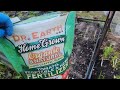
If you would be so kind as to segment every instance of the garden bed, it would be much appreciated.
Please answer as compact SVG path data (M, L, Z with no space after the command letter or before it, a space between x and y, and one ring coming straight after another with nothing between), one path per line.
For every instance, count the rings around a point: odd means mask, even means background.
M94 50L97 39L99 36L99 32L101 31L101 27L99 23L95 22L80 21L76 27L75 31L74 44L73 51L70 59L72 63L71 66L69 78L74 79L84 79L85 77L85 75L87 71L89 64L90 61Z
M99 55L99 60L97 61L95 66L94 69L92 77L92 79L120 79L120 39L119 35L118 37L112 33L110 32L108 32L103 42L103 46L102 44ZM107 58L103 58L103 63L101 66L102 60L102 58L105 52L105 47L110 48L110 44L111 45L113 46L111 47L112 51L107 53L108 55L108 57ZM113 59L114 56L116 59Z

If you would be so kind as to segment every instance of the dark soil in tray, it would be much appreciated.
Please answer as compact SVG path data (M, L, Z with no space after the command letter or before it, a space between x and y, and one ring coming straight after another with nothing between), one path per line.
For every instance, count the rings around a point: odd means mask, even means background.
M101 60L99 60L96 64L93 71L92 78L90 79L113 79L114 77L114 72L112 67L110 61L107 61L107 60L103 62L102 68L101 65Z
M87 22L82 21L77 24L79 25L76 25L75 34L74 41L74 45L72 54L70 58L72 64L71 65L69 77L69 79L84 79L87 69L88 66L93 52L95 45L97 37L98 39L99 31L101 31L100 25L98 23L88 22Z

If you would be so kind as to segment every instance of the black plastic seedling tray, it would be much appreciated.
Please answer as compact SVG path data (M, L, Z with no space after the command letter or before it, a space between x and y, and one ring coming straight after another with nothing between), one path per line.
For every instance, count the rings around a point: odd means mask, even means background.
M71 79L85 79L85 77L87 73L86 73L88 69L90 62L91 59L94 53L96 44L97 44L97 40L100 36L103 26L102 27L101 22L97 21L90 20L81 18L78 18L77 20L75 32L74 42L72 55L71 55L70 59L71 61L71 65L69 77ZM102 23L103 25L103 22Z
M96 20L80 18L77 18L76 30L75 31L75 38L73 52L70 59L72 63L70 70L69 78L72 79L90 79L92 74L92 73L95 63L98 59L99 50L101 46L106 34L108 30L113 17L115 13L115 10L114 12L110 11L106 19L106 21ZM103 26L101 26L102 24L100 23L104 23Z

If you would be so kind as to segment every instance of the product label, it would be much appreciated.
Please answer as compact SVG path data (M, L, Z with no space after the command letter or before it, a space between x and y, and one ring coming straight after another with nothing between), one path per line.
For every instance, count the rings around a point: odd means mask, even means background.
M24 61L26 65L26 66L23 67L24 74L26 78L30 79L34 79L51 78L58 78L58 79L62 78L62 73L63 75L68 68L69 66L68 60L67 53L64 52L64 47L66 40L67 36L66 38L65 24L67 19L68 14L65 14L67 15L57 17L47 20L43 21L39 21L23 24L18 25L20 24L14 26L14 34L11 36L6 38L15 46L15 48L19 54L20 54ZM17 63L17 60L16 61Z

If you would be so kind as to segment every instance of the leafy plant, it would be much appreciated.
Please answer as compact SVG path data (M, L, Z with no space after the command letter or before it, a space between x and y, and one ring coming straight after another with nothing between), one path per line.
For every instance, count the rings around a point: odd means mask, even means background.
M117 65L118 60L117 56L113 56L112 59L112 67L115 68L116 68L116 63Z
M115 69L117 69L119 65L119 61L120 63L119 59L120 53L115 51L112 46L113 45L109 45L111 46L105 47L103 54L103 56L102 60L104 59L108 59L111 60L112 67ZM104 62L102 62L102 63L103 63Z
M112 45L105 47L103 51L103 56L102 54L103 58L102 56L101 66L101 68L103 64L103 60L106 60L110 58L112 53L114 52L114 50L112 46Z
M120 63L119 64L120 60L119 62L119 57L120 53L118 52L114 52L114 56L112 56L111 61L112 67L115 69L117 69Z
M102 73L102 71L101 71L98 77L98 79L104 79L105 77Z
M4 64L0 62L0 66L1 64L3 67Z
M7 78L16 79L21 79L24 78L20 75L22 74L20 74L9 69L8 70L8 66L7 68L3 63L0 62L0 79L9 79ZM4 73L8 72L7 73L7 74Z
M13 79L21 79L24 78L20 75L22 74L18 74L14 76Z
M114 79L120 79L120 75L116 75L115 77L114 75Z
M110 46L108 46L104 48L103 57L104 59L108 59L111 55L111 54L114 50L111 44Z

